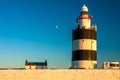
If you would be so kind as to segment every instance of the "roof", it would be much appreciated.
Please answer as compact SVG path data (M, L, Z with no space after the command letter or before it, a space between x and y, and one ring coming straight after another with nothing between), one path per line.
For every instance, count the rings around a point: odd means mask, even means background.
M26 59L25 65L30 65L43 66L47 66L47 61L45 59L45 62L28 62Z
M83 11L87 11L88 13L88 9L86 5L83 5L82 9L80 10Z

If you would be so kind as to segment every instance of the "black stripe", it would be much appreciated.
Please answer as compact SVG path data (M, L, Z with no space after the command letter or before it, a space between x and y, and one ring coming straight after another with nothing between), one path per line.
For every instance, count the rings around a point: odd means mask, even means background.
M77 51L72 51L72 61L81 60L97 60L96 55L96 51L90 50L75 50Z
M92 29L75 29L77 30L72 30L72 40L83 39L92 39L96 40L96 30Z
M87 11L83 11L82 10L81 15L88 14L88 12Z

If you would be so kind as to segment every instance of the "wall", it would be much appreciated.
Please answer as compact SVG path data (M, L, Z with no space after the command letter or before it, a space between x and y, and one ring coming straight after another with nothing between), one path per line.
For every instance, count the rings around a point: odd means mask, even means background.
M103 69L96 69L92 70L91 68L91 70L83 69L57 69L53 70L49 69L44 69L42 70L0 70L0 80L120 80L120 68L119 70L105 69L107 70Z
M37 66L35 65L31 65L29 66L25 66L26 69L36 69Z
M47 66L40 66L32 65L28 65L30 66L25 66L25 69L47 69Z

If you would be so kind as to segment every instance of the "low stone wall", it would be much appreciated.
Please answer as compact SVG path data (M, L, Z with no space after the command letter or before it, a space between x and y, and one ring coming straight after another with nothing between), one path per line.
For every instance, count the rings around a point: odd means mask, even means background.
M120 69L118 70L109 69L105 70L106 69L93 69L89 70L85 69L52 69L54 70L50 69L44 69L42 70L0 70L0 80L120 80Z

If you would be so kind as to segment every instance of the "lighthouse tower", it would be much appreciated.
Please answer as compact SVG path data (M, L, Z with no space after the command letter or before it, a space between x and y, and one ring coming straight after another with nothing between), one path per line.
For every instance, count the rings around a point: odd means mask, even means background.
M88 10L87 6L83 5L82 9L81 10L80 16L77 19L78 25L77 29L72 31L72 66L70 67L75 68L79 68L92 69L97 67L97 56L96 58L97 54L96 56L97 49L96 32L96 26L91 26L91 24L92 16L89 16L88 14Z

